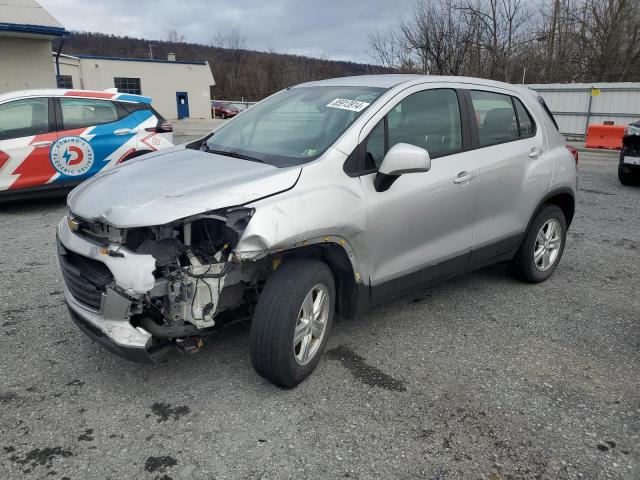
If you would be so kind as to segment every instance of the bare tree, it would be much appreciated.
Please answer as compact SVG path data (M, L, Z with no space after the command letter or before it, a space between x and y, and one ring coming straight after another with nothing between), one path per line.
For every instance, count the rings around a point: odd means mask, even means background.
M410 52L414 62L423 73L454 75L460 74L465 65L465 61L476 34L476 30L473 26L468 24L464 12L454 4L452 0L443 0L438 3L420 1L415 5L413 13L410 17L401 20L399 27L399 43L401 51Z
M467 0L463 3L457 4L455 8L465 15L468 28L473 30L471 42L475 48L479 50L478 56L484 66L476 65L484 76L508 81L513 76L514 64L513 60L535 39L531 29L531 12L523 0Z
M372 31L369 36L371 55L380 65L399 68L398 52L408 58L412 69L425 73L449 75L473 75L509 81L521 81L526 67L531 67L530 78L535 81L544 59L543 42L547 37L545 32L541 35L543 16L523 0L421 0L416 3L411 14L401 19L396 29L388 32Z
M398 69L401 67L399 59L400 58L398 41L396 35L393 30L390 29L386 31L374 30L369 32L368 36L370 48L369 55L376 63L384 67Z
M215 35L211 37L210 42L211 46L227 49L235 51L242 50L246 48L246 41L245 37L241 35L238 29L233 29L228 32L219 32Z
M170 29L167 34L167 41L173 43L181 43L185 41L185 36L174 29Z
M219 32L214 36L210 40L211 45L225 50L230 59L231 69L226 71L222 72L226 77L226 81L233 90L240 83L246 50L246 40L237 29L233 29L228 33Z
M582 53L578 67L583 75L602 81L624 81L633 68L637 69L640 58L640 12L637 0L586 0L582 6L581 11L577 9L569 14L574 21L573 33L577 40L577 47Z

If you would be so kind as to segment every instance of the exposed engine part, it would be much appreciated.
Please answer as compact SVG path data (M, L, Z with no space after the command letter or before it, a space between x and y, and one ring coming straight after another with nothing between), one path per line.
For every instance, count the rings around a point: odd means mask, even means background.
M177 264L177 259L184 251L184 245L176 238L169 238L157 241L147 237L136 250L136 253L152 255L156 260L158 266L163 267L172 264Z
M178 338L193 335L197 333L197 326L187 324L170 326L164 326L160 325L150 318L148 317L144 317L140 319L140 325L155 337L164 339L171 338Z
M233 251L253 215L253 209L239 207L230 209L202 214L166 225L119 229L97 221L90 221L74 216L69 212L68 221L74 223L79 234L106 246L108 256L124 257L121 249L155 258L154 286L146 295L130 296L115 284L113 289L131 300L130 314L132 323L141 327L159 339L186 339L214 326L216 316L222 312L231 310L243 304L247 291L253 291L258 281L266 276L267 262L239 262Z
M179 349L181 351L186 354L191 354L195 353L204 346L204 341L200 338L191 337L187 338L176 339L176 345Z
M139 324L158 338L178 338L195 334L196 329L205 329L215 326L215 318L220 312L232 309L242 304L245 291L251 288L256 277L256 272L262 267L261 262L241 265L233 261L232 253L252 214L252 210L240 208L223 215L215 213L196 217L170 226L141 228L123 232L128 248L132 248L137 253L152 255L156 260L156 285L142 301ZM184 325L193 325L194 329L184 329ZM182 330L184 335L174 335Z

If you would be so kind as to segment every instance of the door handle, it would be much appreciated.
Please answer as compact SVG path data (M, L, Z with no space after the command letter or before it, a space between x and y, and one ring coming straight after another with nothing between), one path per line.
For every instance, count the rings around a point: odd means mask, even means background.
M467 183L475 178L478 175L474 172L470 172L465 171L458 173L458 176L452 181L456 184L463 184Z
M135 132L131 129L127 128L121 128L123 129L118 129L113 132L116 135L125 135L130 134Z
M538 157L543 151L541 147L532 147L530 151L528 155L530 156L528 157L534 158Z
M36 142L31 144L32 147L38 148L43 147L47 147L49 146L54 142L50 141L39 141L41 142Z

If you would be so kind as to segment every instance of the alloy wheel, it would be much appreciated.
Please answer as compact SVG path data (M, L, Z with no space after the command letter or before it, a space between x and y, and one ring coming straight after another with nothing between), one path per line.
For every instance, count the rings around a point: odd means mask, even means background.
M316 284L309 292L306 296L300 309L294 332L293 347L295 360L300 365L304 365L310 362L314 357L318 351L322 343L326 329L330 305L328 289L322 284Z
M541 227L537 235L534 248L534 264L539 271L546 271L553 266L559 255L562 239L562 228L558 219L549 219Z

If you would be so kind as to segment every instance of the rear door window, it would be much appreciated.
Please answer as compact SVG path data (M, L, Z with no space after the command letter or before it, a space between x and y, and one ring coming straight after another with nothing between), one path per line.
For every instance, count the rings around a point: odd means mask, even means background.
M0 140L24 137L41 134L49 132L49 107L47 98L30 98L8 102L0 105Z
M471 97L475 113L475 117L478 127L479 139L479 143L481 147L510 141L519 139L519 135L516 115L513 104L509 95L500 94L492 92L472 90Z
M119 119L118 111L114 103L107 100L102 100L79 98L61 98L60 101L64 129L73 129L86 127L115 122Z

